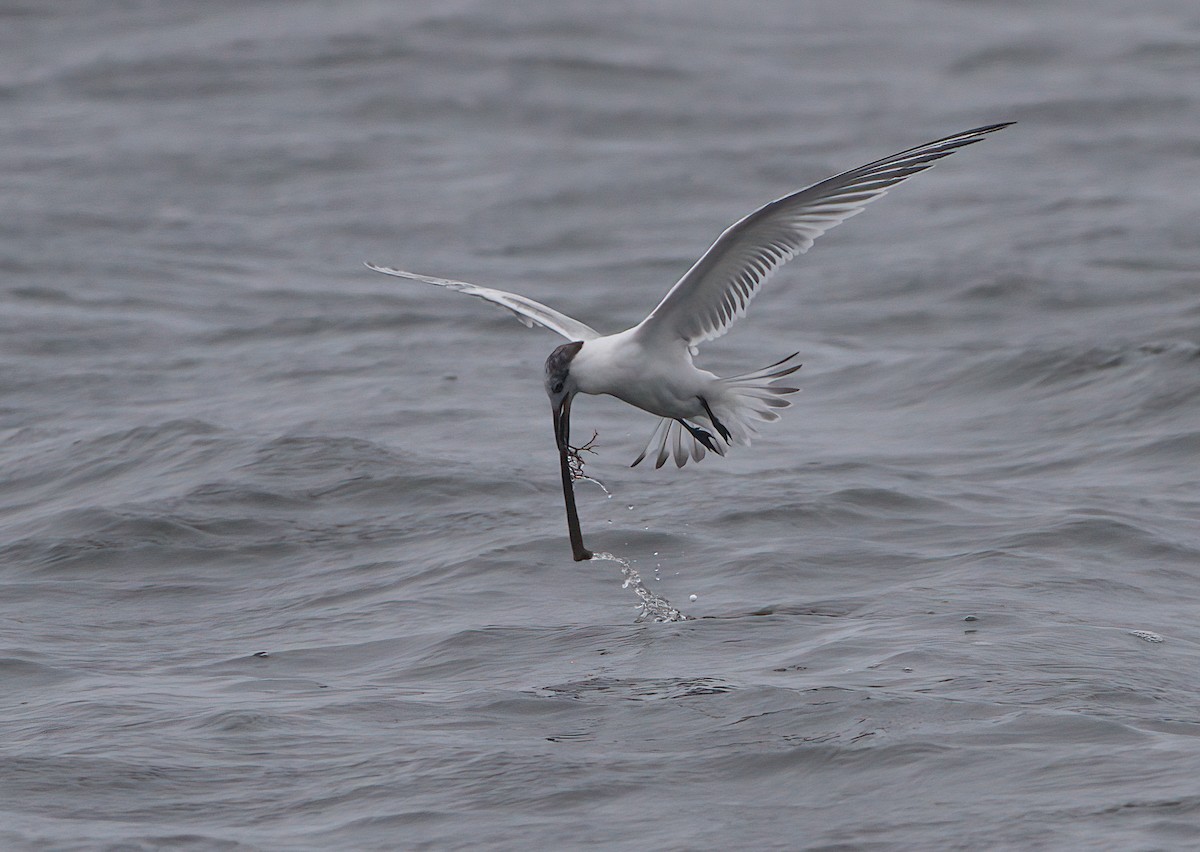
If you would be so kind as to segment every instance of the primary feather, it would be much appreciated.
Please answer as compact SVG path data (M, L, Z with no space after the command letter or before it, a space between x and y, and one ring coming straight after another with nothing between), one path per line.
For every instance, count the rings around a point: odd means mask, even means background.
M744 316L750 301L773 271L798 254L804 253L821 234L864 209L865 205L883 196L889 188L933 166L938 160L1005 127L1012 122L976 128L895 154L827 179L773 201L730 226L674 286L637 329L642 339L678 339L691 347L723 335L738 317Z
M393 276L419 281L474 296L501 306L509 310L527 327L540 326L559 334L570 341L587 341L602 336L589 326L532 299L505 291L480 286L465 282L422 275L366 262L366 266L374 271Z

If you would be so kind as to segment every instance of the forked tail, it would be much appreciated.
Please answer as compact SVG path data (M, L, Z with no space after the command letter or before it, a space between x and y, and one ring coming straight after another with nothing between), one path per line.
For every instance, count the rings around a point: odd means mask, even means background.
M781 410L791 406L791 401L784 396L797 392L798 388L778 385L773 383L799 370L801 365L791 363L800 353L793 354L764 368L736 376L720 379L716 391L703 401L707 414L693 418L692 422L664 418L659 421L646 446L631 466L635 466L649 455L655 455L655 468L661 468L672 455L678 467L683 467L690 458L697 463L706 456L706 448L723 456L728 448L734 444L746 446L757 432L754 422L771 422L779 419Z

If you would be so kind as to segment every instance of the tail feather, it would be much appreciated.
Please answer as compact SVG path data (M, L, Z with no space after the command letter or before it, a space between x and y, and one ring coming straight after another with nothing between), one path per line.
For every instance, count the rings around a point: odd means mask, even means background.
M637 466L653 451L655 458L655 469L660 468L673 456L677 467L683 467L690 457L695 462L701 461L706 455L706 450L703 444L677 420L662 417L657 424L646 446L630 466ZM708 437L712 444L712 450L719 455L724 455L725 450L718 436L711 434Z
M720 383L725 392L719 406L715 411L718 417L724 419L738 443L749 445L757 430L750 421L773 422L780 418L779 411L791 406L792 402L783 397L798 392L799 388L774 384L779 380L796 372L802 365L792 362L800 353L794 353L762 369L723 379ZM731 426L728 420L732 420L738 427Z
M723 383L731 385L745 384L749 386L770 387L762 385L761 379L775 380L796 372L801 368L802 364L796 364L789 366L784 366L797 357L800 353L796 352L772 364L754 371L723 379Z
M719 391L707 400L716 418L729 434L729 440L724 440L716 423L705 414L690 419L707 432L713 452L723 456L728 448L735 444L748 446L757 430L751 421L770 422L780 419L779 411L792 405L791 401L782 397L798 392L798 388L777 385L773 383L800 370L801 364L790 364L799 354L795 353L762 369L719 380ZM656 426L645 447L631 466L636 466L653 452L655 456L655 467L660 468L673 456L677 467L684 467L689 457L697 463L705 457L705 448L692 432L676 420L663 417Z

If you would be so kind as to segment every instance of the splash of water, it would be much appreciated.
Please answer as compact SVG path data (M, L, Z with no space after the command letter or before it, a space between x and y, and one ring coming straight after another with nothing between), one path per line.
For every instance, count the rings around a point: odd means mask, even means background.
M612 495L603 482L591 476L580 474L574 478L574 481L584 481L592 483L599 487L610 500Z
M1139 630L1130 630L1128 634L1154 644L1165 642L1164 638L1160 635L1151 631Z
M633 588L641 602L637 621L672 622L686 620L687 616L676 609L664 598L646 587L637 571L628 560L608 552L592 553L592 560L615 561L621 568L621 572L624 578L623 588ZM597 454L595 449L598 433L594 431L591 439L581 447L568 447L568 461L573 488L575 482L584 481L595 483L610 500L613 495L601 481L585 474L583 452Z
M641 603L637 621L672 622L687 620L687 616L672 606L668 600L654 592L645 586L638 572L627 559L607 552L593 553L592 559L616 562L620 566L624 580L622 588L633 588Z

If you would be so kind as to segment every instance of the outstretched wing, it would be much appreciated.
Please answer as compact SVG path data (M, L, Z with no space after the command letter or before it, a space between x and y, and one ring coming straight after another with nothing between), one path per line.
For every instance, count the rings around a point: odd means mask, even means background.
M798 254L804 253L822 233L863 210L867 204L883 196L893 186L933 166L936 161L1007 126L1010 122L973 129L898 153L822 181L770 203L729 227L673 288L638 327L640 336L683 340L689 347L722 336L736 319L744 315L750 301L774 270Z
M500 290L482 287L466 282L430 277L374 264L367 262L366 266L376 272L435 285L478 297L508 309L527 327L539 326L551 330L571 341L587 341L602 336L598 332L585 324L526 297Z

